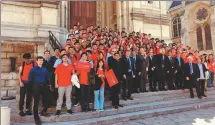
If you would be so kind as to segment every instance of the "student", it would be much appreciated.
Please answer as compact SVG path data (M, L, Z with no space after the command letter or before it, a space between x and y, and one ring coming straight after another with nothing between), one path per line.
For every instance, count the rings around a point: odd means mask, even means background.
M87 53L82 53L81 55L81 59L82 61L78 63L77 62L76 69L77 71L80 75L79 79L81 87L80 86L81 94L81 102L82 112L86 112L89 111L89 97L90 93L88 79L88 73L89 73L92 66L87 60ZM81 63L81 67L77 67L80 65Z
M60 58L58 58L55 62L53 67L55 68L60 64L62 63L62 59ZM65 49L61 49L60 54L62 58L62 55L66 54L66 50ZM68 58L67 60L69 65L70 64L72 63L70 59Z
M49 74L47 68L43 67L44 58L41 56L40 56L36 58L38 66L35 67L30 71L29 76L29 82L32 83L33 86L34 104L33 108L34 112L34 117L36 125L40 125L41 123L41 122L38 115L38 108L40 99L40 95L42 95L43 99L43 107L44 105L42 112L41 111L41 116L47 116L47 114L46 112L48 108L49 98L47 92L48 92L47 89L51 87Z
M66 98L67 113L71 114L73 113L71 109L71 95L72 89L71 78L73 71L73 65L68 63L68 56L65 54L64 53L61 57L62 59L62 63L58 65L55 71L55 87L58 88L58 92L59 96L57 102L56 110L56 115L60 115L61 111L61 106L62 108L64 93Z
M30 60L31 56L31 54L29 53L25 53L23 56L24 60L22 64L22 66L20 66L19 71L19 79L20 89L20 93L19 110L20 110L19 115L22 116L28 115L32 115L31 109L32 95L33 94L32 91L32 85L29 81L28 79L29 73L34 66L35 65L33 61ZM26 112L23 111L24 107L24 103L25 97L26 95L26 108L25 106Z
M101 85L99 80L97 80L96 80L94 92L94 109L97 111L104 111L104 94L105 80L104 82L105 74L104 76L105 69L104 62L103 60L99 60L97 66L96 70L97 76L98 79L102 79L101 80Z

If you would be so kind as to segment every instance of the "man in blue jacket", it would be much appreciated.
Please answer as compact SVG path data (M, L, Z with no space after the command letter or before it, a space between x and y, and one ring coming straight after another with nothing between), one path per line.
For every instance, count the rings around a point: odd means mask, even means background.
M47 68L43 67L44 58L41 56L40 56L36 58L37 66L33 68L30 72L29 76L29 80L33 85L34 106L33 109L34 113L34 117L36 125L40 125L41 123L38 114L38 107L41 93L43 98L42 103L43 101L43 107L44 105L42 112L41 111L41 116L47 116L47 114L46 112L48 108L48 104L47 89L50 89L51 86L50 81L49 74Z

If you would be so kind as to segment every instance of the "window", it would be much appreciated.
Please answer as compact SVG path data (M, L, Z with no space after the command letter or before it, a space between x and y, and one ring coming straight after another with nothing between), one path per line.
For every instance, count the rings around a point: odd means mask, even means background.
M202 31L201 27L198 27L196 30L197 40L197 44L198 48L200 51L203 50L203 42Z
M173 20L173 37L180 37L181 35L181 22L180 17L175 17Z
M206 46L206 50L211 50L212 49L212 45L211 32L210 25L207 24L205 27L205 34Z
M153 1L148 1L148 4L153 4Z

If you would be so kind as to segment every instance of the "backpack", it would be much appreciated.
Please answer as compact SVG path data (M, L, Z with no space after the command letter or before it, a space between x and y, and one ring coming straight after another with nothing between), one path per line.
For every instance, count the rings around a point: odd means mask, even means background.
M23 61L22 66L21 76L23 76L24 69L25 65L25 61ZM31 61L31 63L33 66L34 68L35 66L35 65L34 61ZM29 65L30 65L30 64L29 63Z

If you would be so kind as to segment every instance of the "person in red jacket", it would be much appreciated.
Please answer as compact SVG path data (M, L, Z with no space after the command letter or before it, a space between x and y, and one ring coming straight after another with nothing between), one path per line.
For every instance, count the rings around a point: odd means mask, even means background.
M79 79L81 87L80 86L81 92L81 102L82 112L86 112L90 110L89 107L89 97L90 89L88 81L88 71L89 73L92 66L87 60L87 53L82 53L81 56L81 62L78 62L75 68L76 68L76 69L78 73L79 75L80 73Z
M29 53L25 53L23 56L24 60L22 64L19 69L19 77L20 93L19 110L20 110L19 115L22 116L28 115L32 115L31 108L32 97L33 93L32 94L33 88L33 87L31 83L29 83L28 76L29 78L29 74L31 70L35 65L35 63L29 59L31 59L31 54ZM26 104L25 106L26 112L22 111L24 110L24 105L25 95L26 97Z

